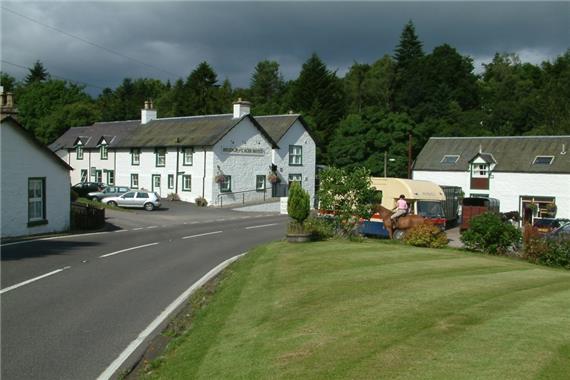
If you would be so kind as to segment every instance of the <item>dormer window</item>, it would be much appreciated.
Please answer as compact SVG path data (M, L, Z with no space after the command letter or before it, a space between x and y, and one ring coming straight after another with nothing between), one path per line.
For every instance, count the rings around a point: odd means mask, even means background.
M76 159L79 160L83 160L83 155L84 151L83 150L83 146L81 145L77 145L76 148Z
M458 155L444 155L443 159L441 161L442 164L455 164L458 160L460 156Z
M533 162L533 165L551 165L554 159L554 156L536 156Z
M100 144L100 159L103 160L107 160L108 158L108 147L106 144L102 144L101 146Z
M488 177L489 167L489 165L487 164L473 164L473 172L472 170L473 177Z

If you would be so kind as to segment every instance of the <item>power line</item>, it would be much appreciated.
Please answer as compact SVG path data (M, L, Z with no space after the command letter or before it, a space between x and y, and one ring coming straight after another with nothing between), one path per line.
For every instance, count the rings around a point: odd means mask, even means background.
M2 9L25 19L32 22L65 35L71 38L75 39L92 46L103 50L107 52L130 60L137 63L173 76L176 77L184 77L181 75L168 71L126 55L119 52L83 38L67 32L61 29L43 23L37 20L20 13L4 6L1 6Z
M52 74L50 73L49 75L56 78L70 82L96 88L99 89L104 90L105 88L100 86L91 84L86 82L75 80ZM29 70L29 68L22 65L21 65L7 61L2 59L1 62L7 64L17 67L22 69Z

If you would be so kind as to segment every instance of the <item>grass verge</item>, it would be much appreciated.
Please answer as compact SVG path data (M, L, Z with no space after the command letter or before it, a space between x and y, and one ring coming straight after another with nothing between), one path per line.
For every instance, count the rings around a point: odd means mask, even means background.
M326 379L366 378L419 379L566 379L570 370L570 273L504 258L465 253L452 250L434 250L370 241L359 243L331 241L297 245L279 242L258 248L227 269L207 306L196 310L193 321L180 336L172 340L164 356L150 365L144 377L152 379L225 378L318 378Z

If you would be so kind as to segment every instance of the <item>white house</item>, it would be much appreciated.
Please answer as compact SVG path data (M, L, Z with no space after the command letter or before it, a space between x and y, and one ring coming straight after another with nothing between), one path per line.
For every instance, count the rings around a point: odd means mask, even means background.
M500 212L518 211L525 221L530 221L535 217L549 217L570 218L570 155L567 151L570 147L570 136L513 136L509 137L431 137L416 159L413 169L413 178L432 181L440 185L457 186L461 187L466 197L471 196L491 197L500 200Z
M228 204L283 195L277 193L290 181L299 181L314 199L316 146L301 116L292 114L261 117L253 117L250 113L251 103L239 100L234 103L233 113L227 114L165 118L159 118L151 103L147 102L141 112L141 120L96 123L90 126L71 128L50 146L64 160L76 169L72 176L72 183L88 181L142 188L155 191L163 197L175 192L183 201L194 202L197 197L204 197L210 204ZM281 183L274 185L267 180L277 174Z
M5 111L12 105L11 94L2 94L2 115L0 123L1 161L1 183L0 187L1 213L1 237L10 237L66 231L70 226L70 173L71 167L35 138L19 124L14 115Z

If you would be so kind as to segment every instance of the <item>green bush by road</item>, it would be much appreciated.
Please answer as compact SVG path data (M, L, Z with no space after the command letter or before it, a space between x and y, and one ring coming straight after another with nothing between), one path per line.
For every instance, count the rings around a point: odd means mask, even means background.
M360 243L330 241L299 245L278 242L257 249L229 268L208 306L197 312L195 321L187 333L174 340L164 358L154 365L149 377L164 379L291 378L318 379L567 379L570 369L570 273L501 257L485 256L454 251L419 248L374 241Z

